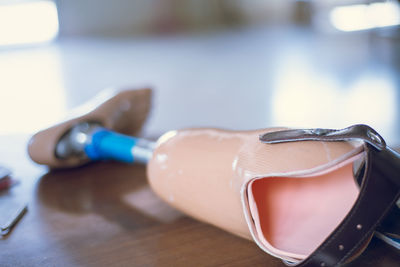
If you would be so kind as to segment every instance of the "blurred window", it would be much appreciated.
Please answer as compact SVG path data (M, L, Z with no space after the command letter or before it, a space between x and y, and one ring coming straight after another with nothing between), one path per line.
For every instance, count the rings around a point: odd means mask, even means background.
M54 2L49 0L31 1L0 1L0 47L18 45L22 45L40 43L51 41L57 36L59 27L58 22L57 8Z
M339 6L332 9L330 15L330 21L335 28L342 31L354 31L385 27L390 26L400 25L400 8L398 3L391 1L386 2L379 2L367 4L359 4L355 5Z

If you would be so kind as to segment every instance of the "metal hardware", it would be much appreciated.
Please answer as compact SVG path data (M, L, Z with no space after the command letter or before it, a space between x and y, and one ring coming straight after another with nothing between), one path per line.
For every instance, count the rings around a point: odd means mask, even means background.
M260 141L264 143L271 144L287 142L304 141L327 141L360 140L365 142L369 144L375 148L379 150L386 148L386 144L383 138L372 128L366 125L358 124L339 130L318 128L314 129L293 129L274 132L265 133L259 137Z

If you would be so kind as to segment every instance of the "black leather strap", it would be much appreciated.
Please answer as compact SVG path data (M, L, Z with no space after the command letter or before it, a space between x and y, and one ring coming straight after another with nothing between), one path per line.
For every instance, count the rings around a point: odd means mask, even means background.
M261 135L260 140L267 143L278 143L283 142L306 140L320 140L328 141L351 140L353 134L355 139L361 139L365 141L364 148L365 146L366 155L363 178L361 180L360 192L355 204L345 218L322 244L306 259L297 265L301 267L311 267L318 266L322 267L335 266L340 266L356 254L369 240L377 228L392 209L400 196L400 155L388 148L382 138L370 127L363 125L360 127L357 125L340 131L328 130L291 130L285 131L284 139L279 140L276 134L272 135ZM391 216L396 213L390 212ZM369 130L373 135L368 134Z
M303 267L310 266L338 266L346 262L353 254L359 250L372 235L377 227L382 221L391 209L400 196L400 186L392 181L392 179L387 176L388 174L395 177L400 174L400 167L397 163L397 172L390 172L395 169L386 160L387 157L393 157L386 151L378 151L374 149L369 149L366 164L365 174L357 201L346 217L328 238L324 241L322 245L305 260L298 265Z

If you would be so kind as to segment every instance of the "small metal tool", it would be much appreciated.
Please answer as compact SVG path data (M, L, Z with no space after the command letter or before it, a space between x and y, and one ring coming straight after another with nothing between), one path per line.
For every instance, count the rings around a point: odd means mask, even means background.
M7 220L3 223L0 226L1 235L4 236L8 234L9 234L12 229L24 215L27 211L28 207L27 208L27 204L23 204L21 205L11 213L7 214L3 214L0 216L6 216ZM7 207L8 210L15 208L12 205L11 207Z
M27 204L24 202L21 203L21 200L15 198L15 195L7 193L10 191L6 190L16 183L16 181L11 175L11 171L7 168L0 166L0 235L3 236L7 235L27 211Z

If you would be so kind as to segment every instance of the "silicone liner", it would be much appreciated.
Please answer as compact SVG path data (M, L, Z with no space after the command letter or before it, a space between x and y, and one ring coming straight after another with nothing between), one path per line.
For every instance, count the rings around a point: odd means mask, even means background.
M252 179L244 186L242 194L246 218L249 227L254 240L263 250L272 255L291 262L296 262L304 259L315 250L343 219L356 201L359 192L359 188L353 176L353 163L361 157L362 153L336 164L296 174L278 174L267 176L260 176Z

